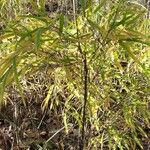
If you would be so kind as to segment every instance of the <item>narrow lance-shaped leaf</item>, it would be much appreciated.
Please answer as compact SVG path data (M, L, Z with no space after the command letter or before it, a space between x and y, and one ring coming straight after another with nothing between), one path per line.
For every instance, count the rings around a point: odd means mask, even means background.
M115 51L113 52L114 56L114 60L116 65L119 69L121 73L123 73L123 69L120 63L120 61L118 57L117 51Z
M94 13L95 13L101 9L103 7L107 0L101 0L99 4L94 11Z
M53 85L49 87L48 93L46 97L42 103L42 109L43 111L47 108L52 95L54 89L54 85Z
M149 70L145 68L145 67L134 54L130 49L129 44L128 46L127 42L119 41L121 42L119 42L122 47L123 47L123 49L127 51L130 56L135 62L141 66L144 72L145 76L146 78L147 76L147 80L150 84L150 75ZM144 44L147 44L145 42L143 43L142 40L134 39L135 40L131 39L131 41L129 38L129 41L138 42Z
M47 25L49 25L51 23L49 22L48 21L46 18L37 16L29 15L21 15L20 18L24 18L22 19L27 18L36 19L37 21L41 21L45 23Z
M124 25L127 21L133 17L133 15L127 16L126 15L122 18L123 19L119 21L114 23L111 29L111 30L121 25Z
M129 38L124 41L136 42L147 45L148 46L150 46L150 39L143 39L133 38Z
M68 115L64 112L63 113L63 117L64 126L65 128L67 134L69 130L68 129L67 116Z
M45 0L41 0L39 1L41 9L44 10L45 8L46 1Z
M109 32L113 30L115 28L113 27L117 27L115 25L117 21L119 14L121 8L122 0L120 0L117 6L115 11L111 14L108 20L109 24L110 22L110 27Z
M37 2L33 1L35 0L30 0L31 5L32 3L33 10L34 10L38 11L38 7Z
M96 23L89 19L87 20L91 27L96 29L100 30L100 26Z
M99 26L100 25L96 23L89 19L88 18L88 22L90 26L94 29L95 29L103 36L104 36L108 33L107 32L103 27Z
M143 147L141 143L141 142L136 135L137 134L134 135L133 133L133 137L135 141L140 147L142 150L143 148Z
M63 31L64 23L64 15L60 15L59 22L59 35L61 35Z
M25 100L21 86L20 81L19 83L19 78L17 70L16 59L15 57L13 60L13 62L14 76L14 77L17 87L18 88L23 101L24 106L26 106L26 104Z
M0 79L0 107L2 105L4 101L3 100L4 93L6 84L7 84L7 81L8 77L12 71L12 66L11 66Z
M80 1L82 10L84 15L85 15L86 5L86 0L82 0Z
M123 49L127 51L131 58L145 70L145 68L141 63L139 60L130 49L129 44L124 42L122 42L120 41L120 45L124 48Z
M41 44L41 37L44 30L44 28L40 28L36 31L35 40L35 48L38 49L39 49L39 48Z
M134 15L131 20L130 18L126 23L127 26L131 25L129 24L134 24L136 20L142 16L144 14L136 14L138 15Z

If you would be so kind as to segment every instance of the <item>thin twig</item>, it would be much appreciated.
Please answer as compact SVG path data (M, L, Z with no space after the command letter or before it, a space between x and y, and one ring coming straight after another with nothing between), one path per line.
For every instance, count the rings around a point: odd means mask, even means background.
M40 128L43 121L46 115L46 111L45 111L39 124L37 128L39 129Z
M56 131L45 143L46 144L47 143L53 138L60 132L65 129L65 126L61 128ZM74 127L73 126L72 124L68 124L68 125L70 129Z
M56 131L57 132L53 134L45 143L47 143L53 138L66 127L64 127L60 128L60 129Z

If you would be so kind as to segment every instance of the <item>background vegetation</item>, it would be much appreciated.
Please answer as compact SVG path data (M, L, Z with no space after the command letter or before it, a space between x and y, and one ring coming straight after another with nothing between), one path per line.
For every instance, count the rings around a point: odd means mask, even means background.
M150 40L148 10L142 3L135 1L118 0L114 1L110 0L93 1L95 0L50 1L41 0L41 1L2 0L0 3L1 14L1 22L0 37L1 41L0 50L0 94L1 112L0 117L1 126L0 130L1 134L0 139L2 149L52 149L69 150L73 149L104 150L113 149L128 150L148 149L150 136L149 130L150 126L150 89L150 59L150 50L149 52Z

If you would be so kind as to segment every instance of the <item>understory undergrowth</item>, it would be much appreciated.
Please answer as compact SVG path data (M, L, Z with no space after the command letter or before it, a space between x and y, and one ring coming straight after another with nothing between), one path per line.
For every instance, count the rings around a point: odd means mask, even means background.
M102 149L121 149L127 149L131 150L143 149L145 143L149 145L150 111L150 80L150 71L149 48L150 44L149 33L149 21L146 17L146 8L138 3L134 3L123 0L118 0L114 2L103 0L100 4L90 2L81 4L80 13L76 13L76 8L74 4L72 18L72 20L63 14L57 14L53 17L49 17L43 9L44 3L31 3L39 14L37 15L30 13L16 15L14 19L8 21L6 26L0 32L1 45L0 46L0 99L2 110L11 108L10 114L3 114L1 118L5 118L16 132L10 141L20 147L26 147L34 143L38 149L54 149L53 145L58 149ZM5 116L13 116L12 120ZM37 135L33 135L34 131Z

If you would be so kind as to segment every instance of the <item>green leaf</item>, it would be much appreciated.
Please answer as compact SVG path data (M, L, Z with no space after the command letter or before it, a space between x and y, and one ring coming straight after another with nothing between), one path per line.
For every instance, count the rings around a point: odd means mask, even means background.
M120 0L117 6L115 11L111 14L108 20L108 21L110 24L110 29L109 30L111 31L113 29L117 19L119 15L120 10L122 1Z
M138 38L140 39L136 38L129 38L124 40L125 41L136 42L150 46L150 40L148 39L142 39Z
M23 94L23 93L20 82L19 83L19 78L17 70L16 59L16 58L13 59L13 63L14 77L15 81L20 94L21 95L24 106L26 106L25 98Z
M122 46L124 50L126 50L132 59L143 68L144 71L145 69L145 68L143 64L141 64L141 62L139 60L134 54L131 50L130 47L129 43L126 43L121 41L119 42L121 46Z
M103 7L107 0L101 0L99 4L94 11L94 13L95 13L101 9L101 7Z
M99 33L100 31L100 35L101 33L104 37L107 33L106 30L102 27L98 26L100 25L96 23L89 19L87 20L91 27L94 29L98 30Z
M137 127L140 133L141 131L142 135L146 137L147 139L148 137L146 132L145 134L145 131L141 128L143 127L137 126Z
M136 20L142 16L140 15L144 15L142 14L139 14L132 16L132 19L129 18L127 22L126 20L126 25L129 26L130 24L134 24L136 22L134 21L138 21Z
M86 4L85 0L81 0L80 3L81 3L81 7L83 10L84 11L85 11L86 5Z
M5 73L0 79L0 106L3 105L3 101L4 103L3 99L5 88L5 87L7 83L8 77L10 77L10 73L12 73L12 67L13 66L9 67L7 71Z
M42 28L37 29L35 37L35 48L38 50L40 48L41 42L42 33L44 32L45 28L41 27Z
M89 19L87 20L91 27L95 28L99 30L100 30L100 26L96 23Z
M50 23L49 21L48 23L48 19L43 17L36 16L30 15L21 15L20 18L25 18L23 19L28 18L32 18L38 20L36 21L41 21L45 23L47 25L51 24Z
M63 31L64 23L64 15L60 15L59 22L59 35L61 35Z
M141 148L142 150L143 148L143 147L140 141L137 137L137 136L133 134L133 137L135 141Z
M133 15L126 16L126 14L122 19L122 20L114 22L113 26L112 24L112 29L113 29L121 25L124 25L129 19L133 17Z

